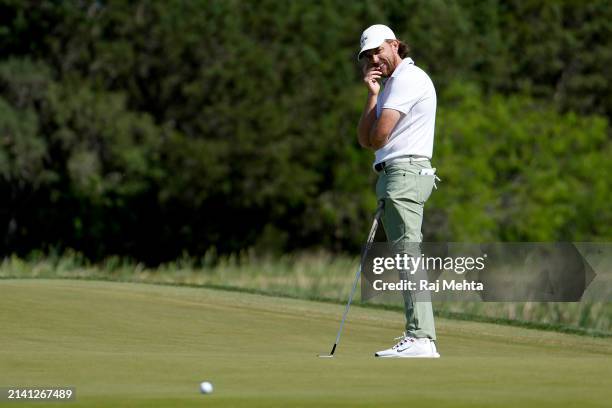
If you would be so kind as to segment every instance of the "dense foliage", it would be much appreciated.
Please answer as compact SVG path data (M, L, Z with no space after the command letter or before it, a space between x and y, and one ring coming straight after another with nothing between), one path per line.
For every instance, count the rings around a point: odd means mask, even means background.
M388 23L410 45L415 62L429 72L439 92L439 107L434 164L444 180L426 208L426 239L473 240L608 240L612 237L610 117L612 113L612 9L608 1L433 1L179 1L0 1L0 226L3 230L2 252L27 252L36 248L75 248L94 258L110 254L129 255L152 263L174 258L184 252L198 256L213 248L226 253L252 246L273 251L320 246L338 251L358 248L375 202L370 154L357 146L355 129L365 95L355 58L360 31L374 22Z

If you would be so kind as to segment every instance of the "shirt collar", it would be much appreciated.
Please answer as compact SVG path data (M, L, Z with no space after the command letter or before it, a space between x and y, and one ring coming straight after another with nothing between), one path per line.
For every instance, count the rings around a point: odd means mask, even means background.
M391 76L392 77L394 77L400 73L401 71L402 70L409 65L414 65L414 61L409 57L406 58L405 57L399 65L398 65Z

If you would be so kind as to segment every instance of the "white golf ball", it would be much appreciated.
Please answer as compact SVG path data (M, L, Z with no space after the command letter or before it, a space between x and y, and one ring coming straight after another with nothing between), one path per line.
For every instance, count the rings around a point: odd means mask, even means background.
M209 394L213 392L213 385L209 382L204 381L206 382L200 382L200 390L202 394Z

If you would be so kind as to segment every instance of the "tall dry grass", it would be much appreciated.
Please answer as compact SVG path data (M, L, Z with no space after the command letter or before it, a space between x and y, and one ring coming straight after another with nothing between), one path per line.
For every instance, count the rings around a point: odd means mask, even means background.
M150 268L125 258L110 257L97 264L92 264L81 254L70 251L63 254L50 254L34 253L26 258L11 256L3 258L0 264L0 278L61 278L98 279L150 283L182 284L246 289L266 293L309 299L345 300L348 296L359 259L352 257L332 255L328 253L300 253L277 257L260 256L247 252L238 255L218 257L212 252L199 260L185 256L173 262ZM603 302L557 303L511 302L435 302L434 309L443 314L458 314L525 321L543 324L561 325L612 334L612 304ZM359 293L355 299L359 303ZM400 303L391 306L399 307Z

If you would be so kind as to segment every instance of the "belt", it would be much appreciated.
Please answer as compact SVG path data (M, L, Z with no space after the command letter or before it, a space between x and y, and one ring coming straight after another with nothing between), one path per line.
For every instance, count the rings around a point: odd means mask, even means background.
M388 166L392 164L392 163L396 163L409 162L409 163L416 162L428 161L431 159L425 156L413 155L409 155L407 156L403 156L388 160L389 161L380 162L375 165L374 168L376 172L380 172Z

